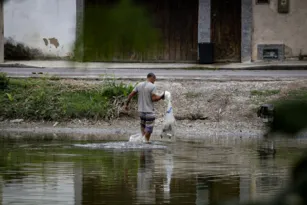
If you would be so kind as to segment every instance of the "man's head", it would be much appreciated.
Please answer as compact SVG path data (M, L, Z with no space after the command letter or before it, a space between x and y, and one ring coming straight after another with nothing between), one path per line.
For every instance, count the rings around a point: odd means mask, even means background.
M148 81L154 84L156 80L156 77L154 73L148 73L147 78Z

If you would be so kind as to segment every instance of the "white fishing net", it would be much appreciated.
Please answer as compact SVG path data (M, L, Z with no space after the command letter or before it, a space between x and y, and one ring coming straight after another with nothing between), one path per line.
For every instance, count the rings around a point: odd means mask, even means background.
M175 118L173 113L173 109L171 100L171 93L167 91L165 91L165 101L167 109L166 110L164 118L162 132L160 136L162 137L160 138L167 138L171 139L174 137L175 131Z

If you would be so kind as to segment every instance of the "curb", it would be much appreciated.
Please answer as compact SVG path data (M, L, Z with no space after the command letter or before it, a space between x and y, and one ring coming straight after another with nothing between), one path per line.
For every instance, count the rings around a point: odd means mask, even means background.
M263 65L259 66L254 66L243 68L225 68L219 70L307 70L307 65Z
M207 77L206 78L200 77L193 77L189 78L181 77L165 78L163 77L159 78L159 81L165 81L169 82L174 81L178 82L195 81L200 82L204 81L209 82L227 82L231 81L240 82L266 82L271 81L269 82L286 81L292 81L296 79L290 78L255 78L251 76L249 77L243 78L243 79L239 77L235 78L233 77L225 77L221 78ZM85 77L79 76L57 76L57 78L63 80L67 79L73 80L94 81L99 81L103 80L99 77L95 76L89 76ZM141 80L145 80L145 78L141 77L117 77L116 80L123 81L134 81L136 82ZM32 79L38 78L38 79L42 76L9 76L10 78L15 79L23 79L34 78ZM108 78L106 79L110 79L112 78Z
M45 67L33 66L22 64L16 63L14 64L0 64L0 68L12 68L10 67L15 68L43 68Z
M17 63L13 64L0 64L0 68L32 68L41 69L45 68L56 69L107 69L112 70L116 69L123 70L135 69L152 70L202 70L206 71L225 70L231 70L235 71L246 70L307 70L307 62L306 65L254 65L243 67L217 67L219 66L214 67L208 67L200 65L199 64L195 66L189 66L183 67L185 66L175 67L137 67L137 65L134 67L108 67L98 68L76 67L54 67L34 66L22 64ZM210 65L214 66L214 64Z

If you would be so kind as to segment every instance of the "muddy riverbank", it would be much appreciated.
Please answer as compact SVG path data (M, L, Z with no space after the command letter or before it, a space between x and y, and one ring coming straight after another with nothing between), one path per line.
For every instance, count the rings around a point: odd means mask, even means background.
M174 113L177 120L176 133L177 137L185 140L203 138L209 136L250 137L260 136L263 132L264 128L263 124L256 114L256 110L261 104L280 97L286 95L289 91L304 87L307 81L305 80L269 81L257 81L257 79L252 81L226 81L222 82L196 81L158 81L156 84L159 92L166 90L172 93ZM37 122L29 121L14 123L9 120L2 118L0 124L0 130L3 135L10 133L18 136L24 133L48 134L57 136L62 135L74 135L76 139L100 139L106 136L111 138L128 139L130 135L138 132L139 127L139 123L136 110L136 104L133 104L129 113L122 112L119 118L108 122L100 120L96 121L92 121L84 119L77 119L61 122L47 122L41 121ZM163 121L163 114L165 110L165 103L161 101L156 103L157 115L156 126L153 138L158 139L160 134ZM98 82L70 80L61 80L61 83L87 85ZM131 81L126 81L123 83L131 83Z

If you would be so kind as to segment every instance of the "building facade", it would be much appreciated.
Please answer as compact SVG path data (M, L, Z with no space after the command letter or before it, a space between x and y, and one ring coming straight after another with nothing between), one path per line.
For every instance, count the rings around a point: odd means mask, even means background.
M155 26L160 30L164 47L152 55L142 55L131 53L114 57L113 61L162 62L197 62L203 56L200 56L199 44L205 44L212 45L212 50L208 47L204 55L213 53L212 58L213 62L244 62L274 60L279 61L297 59L307 54L307 42L303 40L307 34L307 23L304 19L307 15L307 0L222 0L218 1L208 0L158 0L154 1L134 0L135 2L145 5L155 22ZM4 5L4 33L5 37L41 50L46 54L63 57L71 54L76 37L76 32L87 31L82 24L88 7L94 5L103 6L113 1L110 0L25 0L21 1L11 1ZM84 47L88 46L85 41Z
M254 61L270 59L277 60L298 60L299 56L307 54L307 43L306 39L307 33L307 21L305 20L307 16L307 1L303 0L275 0L265 1L262 4L258 2L260 0L254 0L253 16L252 59ZM266 48L268 52L263 51Z

